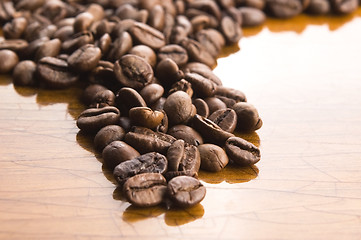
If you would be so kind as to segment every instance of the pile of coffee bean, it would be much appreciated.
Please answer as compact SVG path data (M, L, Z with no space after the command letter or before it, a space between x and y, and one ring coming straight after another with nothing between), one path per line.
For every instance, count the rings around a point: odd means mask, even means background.
M167 202L179 207L190 207L202 201L206 192L205 188L197 178L199 169L212 172L219 172L230 163L248 167L260 161L260 150L255 145L235 135L234 132L253 132L263 125L255 106L247 102L244 92L223 86L221 81L212 71L224 46L238 43L242 36L242 27L261 26L267 15L280 18L289 18L304 12L314 14L325 14L330 13L345 14L357 10L358 0L97 0L31 0L1 1L0 2L0 18L4 37L0 37L0 73L12 73L14 85L43 87L53 89L67 88L77 84L85 87L81 100L89 107L79 115L77 125L81 131L91 135L94 139L94 146L102 155L105 165L114 172L114 177L123 190L124 194L132 204L143 207L152 206Z

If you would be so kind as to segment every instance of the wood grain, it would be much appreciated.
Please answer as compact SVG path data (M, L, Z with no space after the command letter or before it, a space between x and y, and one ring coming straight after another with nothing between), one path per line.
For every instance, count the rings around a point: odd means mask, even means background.
M303 15L287 21L269 19L264 26L243 31L245 36L237 47L226 49L215 70L226 86L234 87L245 92L249 101L257 107L265 125L256 133L242 136L259 145L262 153L262 160L252 168L227 167L224 171L216 174L201 172L200 177L207 188L207 195L200 205L184 210L157 207L144 209L135 208L126 202L110 173L103 167L100 154L94 151L91 137L80 135L74 121L84 108L79 101L80 87L67 90L55 91L14 87L9 76L0 77L0 239L271 239L361 239L361 71L359 58L361 51L361 9L354 14L343 17L311 17Z

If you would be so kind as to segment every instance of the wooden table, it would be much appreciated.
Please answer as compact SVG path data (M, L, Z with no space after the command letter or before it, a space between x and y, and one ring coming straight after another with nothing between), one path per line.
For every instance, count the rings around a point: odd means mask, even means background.
M205 239L361 239L361 67L359 58L361 51L361 8L354 15L343 17L316 17L300 16L288 21L270 20L262 27L246 30L238 48L225 49L229 57L219 59L215 72L227 86L245 91L249 101L257 107L265 125L256 133L243 136L261 147L262 160L253 168L241 168L229 167L217 174L200 173L200 178L207 188L206 198L197 206L187 210L165 209L161 207L138 209L126 202L110 173L103 167L100 154L94 151L91 139L79 133L74 121L84 108L77 99L81 89L54 91L13 87L10 76L0 78L0 239Z

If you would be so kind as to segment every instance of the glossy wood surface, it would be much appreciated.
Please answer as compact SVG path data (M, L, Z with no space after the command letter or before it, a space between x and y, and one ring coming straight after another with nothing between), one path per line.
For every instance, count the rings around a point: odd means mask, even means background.
M126 202L110 173L103 167L100 154L94 151L91 139L78 133L75 120L84 107L79 101L80 88L57 91L14 87L9 76L0 78L0 239L286 239L361 239L361 67L360 63L361 45L361 8L354 15L342 17L317 17L301 16L285 21L269 19L263 27L244 30L244 37L238 46L225 50L224 57L220 58L215 72L227 86L245 91L249 102L256 106L265 124L257 133L241 135L261 147L262 160L251 168L228 167L222 172L215 174L200 172L200 178L207 188L207 194L201 204L187 210L167 209L160 207L141 209L135 208Z

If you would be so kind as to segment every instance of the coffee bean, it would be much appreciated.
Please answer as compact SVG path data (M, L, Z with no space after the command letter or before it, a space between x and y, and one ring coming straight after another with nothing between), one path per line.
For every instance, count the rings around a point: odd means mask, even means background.
M59 55L61 48L61 42L60 40L55 38L55 39L50 40L46 41L40 46L37 49L35 55L35 61L38 61L44 57L55 57Z
M209 109L209 113L211 114L216 111L218 110L222 110L227 108L226 104L218 98L216 97L209 97L204 99L204 100L207 104Z
M102 157L104 161L104 163L109 169L113 170L116 166L125 161L133 159L139 156L140 156L139 152L125 142L118 140L114 140L104 147L102 151ZM121 132L116 130L111 127L115 132L112 131L112 139L114 139L113 137L117 136L118 138L121 134ZM104 136L105 139L107 137L102 134L104 133L100 133ZM110 130L106 130L107 133ZM112 126L117 126L115 125L109 125ZM99 150L101 147L100 145Z
M107 59L112 62L117 60L119 59L131 49L133 45L133 41L132 38L128 32L123 32L114 40L115 41L111 44L110 49L107 55Z
M240 7L239 10L241 14L242 18L242 27L251 27L258 26L264 23L266 19L266 16L264 12L259 9L250 7Z
M190 119L192 118L193 109L194 105L192 105L192 101L189 95L186 93L182 91L177 91L168 96L164 104L164 110L166 113L168 117L170 126L185 123Z
M16 52L20 52L26 48L28 46L28 42L24 40L20 39L7 39L9 40L0 39L0 50L10 50Z
M114 106L115 104L115 96L113 92L107 89L106 89L96 93L93 97L93 99L92 103L88 106L96 108L100 108L108 106Z
M178 45L174 44L169 44L159 49L158 54L158 58L160 61L169 58L171 59L179 66L186 64L188 61L188 55L186 50L182 47Z
M157 60L157 56L153 49L145 45L137 45L135 46L129 50L129 54L133 54L143 58L149 63L152 68L153 68L156 66Z
M232 107L235 112L236 112L237 116L237 128L242 131L248 132L257 130L262 127L263 123L261 118L259 116L257 109L251 104L244 102L240 102L236 104Z
M22 17L16 17L18 18L14 18L11 22L6 23L3 27L3 33L6 39L16 39L20 38L22 34L23 34L27 26L28 22L27 22L26 18Z
M148 24L152 27L160 31L162 31L164 27L165 21L165 12L164 8L160 5L155 5L151 10L149 13Z
M146 107L147 105L146 103L140 94L135 90L131 88L127 87L123 87L117 92L116 97L116 104L121 111L127 115L128 115L130 109L134 107Z
M327 0L310 0L310 3L307 9L306 8L307 13L318 15L323 15L329 13L331 10L330 2Z
M175 125L169 129L167 133L171 135L177 139L181 139L185 141L186 143L197 146L201 144L203 144L203 139L201 135L195 130L189 126L185 125Z
M16 53L10 50L0 50L0 62L1 60L0 69L0 73L7 73L11 72L18 63L19 61L19 59Z
M16 10L15 9L12 1L1 1L0 4L0 20L3 21L7 21L13 18L14 15Z
M209 108L207 104L204 100L200 98L197 98L192 101L195 107L196 107L197 113L199 115L206 118L209 116Z
M35 86L37 82L36 83L35 75L36 69L36 65L33 61L27 60L25 60L20 62L14 67L12 78L13 76L13 81L14 85L23 86Z
M229 108L224 108L226 109L221 109L214 112L209 116L209 119L212 121L225 131L232 133L233 133L237 125L237 115L235 111L233 109Z
M157 173L143 173L138 175L137 175L130 178L126 181L123 187L123 191L128 201L136 206L141 207L149 207L159 205L163 201L167 191L167 183L165 178L161 174Z
M260 160L260 150L256 146L249 142L239 137L230 137L226 142L225 146L225 150L230 160L237 164L241 166L247 166L255 164Z
M89 30L89 29L91 25L94 21L94 19L93 15L88 12L84 12L79 14L75 17L75 20L73 26L74 32L76 33L84 31Z
M67 62L58 58L50 57L43 57L39 62L37 66L37 74L41 83L45 86L49 88L59 89L60 88L66 88L72 85L78 81L78 76L70 71Z
M159 84L153 83L146 86L140 91L140 95L141 95L148 106L150 106L154 104L156 102L163 96L164 92L164 88Z
M212 172L218 172L220 171L228 164L229 160L227 155L225 151L220 147L216 145L212 144L202 144L198 146L199 154L200 152L201 164L201 169Z
M193 95L193 91L191 83L185 80L186 79L182 79L174 83L168 93L169 95L177 91L181 91L186 92L191 98Z
M216 90L215 91L215 95L218 95L226 97L233 99L237 102L246 102L247 100L245 94L239 90L222 86L217 86Z
M185 143L183 139L179 139L175 141L174 141L168 149L167 154L168 163L168 167L170 171L187 171L195 173L197 173L199 170L201 162L200 155L197 147L196 146Z
M203 63L212 68L216 66L216 61L214 57L207 51L205 47L203 47L200 43L195 40L187 38L185 38L180 42L181 46L185 48L187 51L190 60Z
M67 40L62 43L62 48L65 52L70 53L74 52L76 50L84 45L89 44L93 44L94 42L94 38L92 33L88 31L84 31L73 35L72 38Z
M86 44L74 52L69 56L68 61L69 66L73 71L80 72L86 72L91 70L95 68L97 65L101 57L101 52L100 48L94 46L94 45L90 44Z
M164 35L161 32L156 29L145 24L144 23L136 22L132 28L130 28L130 32L133 37L138 43L146 45L156 50L162 47L166 44Z
M102 85L98 84L92 84L85 88L85 89L82 94L81 99L84 104L88 106L94 103L95 98L94 97L97 93L108 89Z
M229 16L224 16L221 21L220 25L220 29L228 44L234 44L238 43L242 36L242 30L239 24L235 21Z
M300 0L268 0L266 4L266 7L270 13L274 16L278 18L290 18L295 16L301 13L303 9L303 8L302 4Z
M122 57L117 61L115 62L114 67L114 72L117 79L120 83L127 87L130 87L136 89L140 89L147 85L151 83L154 77L152 67L142 58L138 56L131 54L127 54Z
M225 40L221 33L218 31L214 29L205 29L198 31L196 34L196 38L202 45L206 47L207 50L212 56L216 58L220 53L222 49L225 45Z
M125 161L116 166L113 173L115 178L119 184L123 184L127 179L138 174L145 173L158 173L162 174L166 172L168 163L167 158L163 155L159 153L155 152L151 152L144 154L130 160Z
M129 117L133 124L133 125L146 127L147 128L153 129L158 126L161 122L164 116L163 112L158 111L154 111L151 109L147 107L134 107L129 110Z
M76 123L79 129L80 129L86 132L90 132L95 133L105 126L110 125L117 124L119 120L120 114L118 109L114 107L110 106L109 107L99 108L90 108L86 110L83 111L79 116Z
M117 125L109 125L104 127L98 131L94 138L94 144L96 149L100 151L104 151L103 150L106 146L112 142L117 140L121 140L124 138L125 132L123 128Z
M356 0L330 0L331 5L333 10L337 13L344 14L348 14L356 10L358 6L358 1Z
M156 75L158 79L162 84L165 89L169 89L171 85L183 78L183 73L179 68L177 64L171 59L169 58L165 58L167 59L162 60L157 64L156 69Z
M192 84L192 87L196 95L200 97L209 97L214 96L216 89L216 84L203 76L196 73L185 73L184 78L186 80Z
M173 202L178 206L186 208L193 206L201 202L204 198L206 193L206 189L199 180L195 178L187 176L179 176L175 177L168 182L167 191L168 195Z

